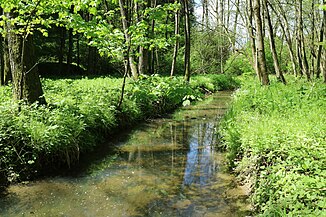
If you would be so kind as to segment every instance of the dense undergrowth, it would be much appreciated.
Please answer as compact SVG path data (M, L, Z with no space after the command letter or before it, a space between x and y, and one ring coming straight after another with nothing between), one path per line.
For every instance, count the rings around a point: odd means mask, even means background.
M243 79L242 88L235 93L233 104L225 117L221 131L227 148L230 165L244 180L250 182L252 189L252 202L260 215L265 216L325 216L326 202L326 108L326 85L320 82L308 82L288 77L289 82L286 86L276 82L267 87L261 87L257 81L247 77Z
M175 78L171 79L167 77L153 76L144 77L136 81L128 80L123 103L121 109L117 109L121 89L122 79L111 78L75 79L43 80L44 91L48 106L32 105L22 105L20 113L17 104L12 101L10 87L0 87L0 186L6 183L30 178L48 169L67 165L68 167L78 162L79 155L93 150L105 135L112 134L122 127L130 126L140 120L150 117L157 116L174 109L183 103L187 104L191 101L203 97L205 93L225 89L233 89L239 85L233 78L222 75L207 75L193 77L189 85L183 82L183 78Z

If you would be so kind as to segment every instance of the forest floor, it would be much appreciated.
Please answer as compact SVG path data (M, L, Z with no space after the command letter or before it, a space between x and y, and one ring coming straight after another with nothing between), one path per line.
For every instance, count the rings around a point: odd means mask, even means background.
M230 166L243 180L251 185L251 201L260 216L325 216L326 202L326 114L326 85L319 80L310 82L287 76L288 84L284 85L273 80L270 86L262 86L254 79L250 77L243 77L241 88L235 93L233 102L222 124L221 131L228 154Z

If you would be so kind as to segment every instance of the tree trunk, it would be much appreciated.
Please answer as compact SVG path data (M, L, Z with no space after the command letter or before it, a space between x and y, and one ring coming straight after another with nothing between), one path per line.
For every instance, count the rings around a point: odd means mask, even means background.
M154 74L155 72L155 51L152 47L152 51L151 49L148 55L149 63L149 70L150 74ZM155 19L152 19L151 21L151 25L150 34L151 38L154 38L155 30ZM153 8L155 8L157 4L157 0L149 0L149 5Z
M316 77L319 78L321 73L322 67L321 65L322 53L323 48L322 43L324 39L326 23L326 10L324 10L323 13L323 18L322 23L320 28L319 43L317 55L316 66L317 66ZM326 5L326 1L324 0L323 3L325 5Z
M146 49L142 46L140 46L139 49L139 53L138 68L139 74L143 74L147 73L148 63L148 50Z
M323 53L325 54L321 56L323 56L322 59L323 64L321 64L321 70L323 71L324 81L325 85L326 83L326 52L324 48Z
M280 14L282 19L282 21L280 18L280 25L286 40L289 52L292 65L293 72L295 75L296 76L298 75L297 68L297 62L293 49L292 37L290 31L289 23L284 10L281 3L279 1L277 5L278 11L277 11L273 8L271 4L270 5L273 10L274 10L275 14Z
M185 50L184 63L185 67L184 80L188 82L190 81L191 72L190 71L190 14L188 0L183 0L183 3L185 15Z
M71 66L73 58L73 45L74 43L73 38L74 40L73 35L73 30L71 27L68 32L68 45L67 62L67 73L69 74L71 71ZM74 9L74 5L72 5L70 9L70 12L73 13Z
M76 48L77 56L77 66L80 67L80 36L78 33L77 36Z
M236 12L234 20L233 33L232 43L233 53L236 50L235 45L236 45L237 29L238 19L240 11L239 10L240 0L236 0Z
M8 39L8 43L10 64L12 73L13 83L13 98L16 100L23 100L29 103L33 103L37 101L42 104L46 103L43 96L43 92L38 72L38 68L35 62L32 35L27 36L23 37L19 35L15 34L15 26L9 22L7 23ZM7 17L9 20L13 18L12 14L8 12Z
M126 49L130 50L131 42L131 38L128 32L127 14L126 11L123 0L119 0L119 5L120 9L121 17L124 33L125 40L128 48ZM131 70L132 75L134 79L138 79L138 73L136 65L135 66L133 55L128 52L129 65Z
M305 48L305 44L303 32L303 28L302 5L302 0L298 0L299 5L298 6L298 15L297 19L298 23L298 39L299 45L298 43L299 48L298 52L302 61L302 67L304 74L306 74L308 80L311 80L310 75L308 63Z
M67 73L69 74L71 72L71 68L70 66L72 62L73 52L73 34L72 29L69 29L68 36L68 46L67 61Z
M253 23L253 7L252 0L247 0L247 4L248 10L249 11L247 23L247 27L249 34L250 39L251 41L250 45L251 47L252 59L251 63L256 73L257 77L261 83L262 78L261 77L260 69L258 67L257 58L257 54L255 37Z
M173 57L171 69L170 75L171 77L175 74L175 70L177 58L179 42L179 10L177 10L175 14L175 34L176 40L174 46Z
M311 70L310 74L313 76L315 73L315 66L316 54L315 37L315 16L316 12L315 9L315 0L312 0L311 3L311 37L311 41L312 43L310 45L311 65Z
M140 47L139 45L139 51L138 66L138 70L139 74L143 74L147 73L148 69L148 49L141 45ZM137 21L140 22L144 20L143 16L138 14L143 13L143 12L146 8L146 6L145 2L138 2L134 5L137 5L137 7L135 7L135 13L137 13ZM149 21L147 20L146 20L147 22ZM149 30L149 29L150 28L146 29Z
M268 85L269 83L268 73L267 70L265 54L264 41L262 25L261 8L260 2L259 0L255 0L254 3L254 14L256 25L257 32L256 36L257 46L257 61L258 65L257 69L260 70L261 78L262 76L262 85Z
M209 28L209 4L208 0L204 0L205 4L204 6L205 16L205 25L207 31Z
M5 38L1 36L1 33L0 35L0 85L5 85L8 83L4 80L6 80L6 76L5 71L6 73L5 66L5 62L7 57L5 57L6 49L6 43ZM0 6L0 15L3 15L3 10Z
M97 63L97 49L95 47L89 46L88 47L88 57L87 72L89 75L94 74L96 73Z
M1 86L4 85L4 40L2 36L0 34L0 84ZM0 10L0 14L2 14L2 10L1 12ZM0 9L1 10L1 7Z
M303 76L303 66L301 52L301 48L300 35L299 37L298 32L296 32L296 53L299 69L298 75L301 77Z
M276 50L275 41L274 37L273 28L271 20L267 3L267 0L263 0L263 2L265 10L266 19L268 27L270 43L270 47L272 54L273 59L274 67L276 73L276 77L283 83L286 84L286 81L280 68L278 57Z
M64 27L60 27L60 46L58 56L60 71L59 73L63 73L63 64L65 48L66 33L66 29Z
M3 50L3 61L4 59L3 65L4 63L3 67L4 85L7 85L12 78L11 68L10 63L9 55L8 42L8 36L6 36L4 37Z

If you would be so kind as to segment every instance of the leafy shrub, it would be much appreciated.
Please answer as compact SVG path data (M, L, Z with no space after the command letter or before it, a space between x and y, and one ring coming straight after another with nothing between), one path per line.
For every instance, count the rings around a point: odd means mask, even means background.
M253 73L253 69L247 57L245 57L245 55L237 53L236 53L232 55L231 55L226 62L225 67L224 66L225 73L232 75L241 75L245 73Z
M229 53L230 43L225 37L224 40L216 29L215 31L195 32L192 37L192 42L193 40L191 51L192 49L191 56L191 63L192 71L199 74L220 73L221 65L221 60L223 64L227 60Z
M221 132L224 138L230 164L244 179L251 182L252 190L252 200L260 215L265 216L321 216L326 207L325 200L326 175L325 171L326 157L326 115L326 86L318 82L308 83L288 77L289 84L285 86L279 83L273 83L268 87L261 87L256 81L249 79L244 80L241 90L236 92L232 106L224 120Z
M242 51L236 53L230 56L226 61L224 68L225 73L231 74L231 75L254 74L254 71L252 67L252 55L251 51L250 42L248 42ZM290 63L289 57L288 50L284 48L283 42L279 38L275 38L275 43L279 61L280 68L283 73L288 71L289 67ZM271 51L270 49L269 40L266 39L264 42L265 46L265 54L267 69L270 74L275 74L274 63Z

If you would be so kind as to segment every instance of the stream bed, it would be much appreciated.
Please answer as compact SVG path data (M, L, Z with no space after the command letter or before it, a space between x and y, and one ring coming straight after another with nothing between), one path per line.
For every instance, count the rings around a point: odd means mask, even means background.
M193 106L184 107L168 117L150 120L140 125L136 129L116 140L106 142L107 146L113 147L109 154L90 163L76 174L53 177L22 184L13 185L8 188L8 193L0 199L0 216L9 217L25 216L68 217L123 217L150 216L219 217L246 216L250 215L250 207L246 201L248 192L245 187L237 185L234 177L228 173L225 167L225 154L216 148L219 141L217 134L218 125L220 120L227 108L227 104L230 100L231 92L220 92Z

